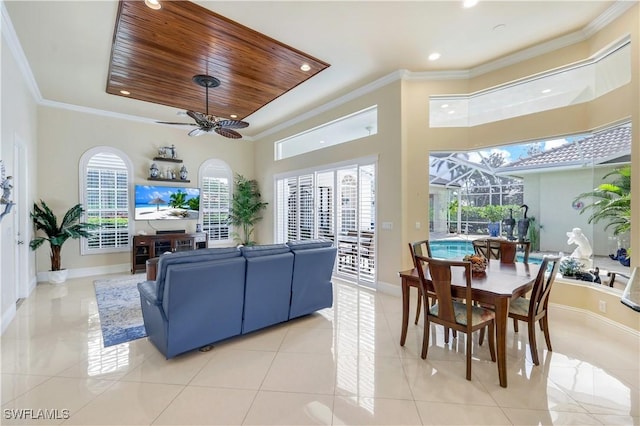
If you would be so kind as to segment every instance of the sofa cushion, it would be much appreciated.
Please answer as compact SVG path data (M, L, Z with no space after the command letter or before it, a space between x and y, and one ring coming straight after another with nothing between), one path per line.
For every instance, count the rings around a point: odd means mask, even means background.
M285 253L289 253L291 250L287 245L283 244L272 244L269 245L245 246L241 247L242 254L247 258L266 256Z
M300 240L290 241L285 244L293 250L297 250L312 249L319 248L330 247L334 244L331 240L321 239L309 239L305 240Z
M170 253L164 254L159 258L156 281L158 283L157 290L157 298L159 302L162 302L164 290L164 283L168 265L184 264L229 258L240 257L242 252L233 246L232 248L211 248Z

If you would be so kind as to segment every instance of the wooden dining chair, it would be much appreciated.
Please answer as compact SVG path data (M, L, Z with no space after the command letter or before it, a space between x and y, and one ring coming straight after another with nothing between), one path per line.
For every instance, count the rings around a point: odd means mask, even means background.
M523 263L528 263L530 251L530 242L528 241L523 242L489 238L487 239L474 240L473 245L475 253L483 256L488 259L499 259L503 263L515 263L517 258L517 252L522 249L523 255Z
M474 250L475 254L481 255L487 259L500 259L500 250L499 241L495 240L487 239L479 239L477 240L473 240L472 243Z
M417 255L421 256L432 257L431 249L429 243L429 239L425 240L417 241L412 243L408 243L414 267L418 267L415 257ZM418 324L419 319L421 312L421 302L422 294L419 286L418 288L418 301L416 309L415 324Z
M536 322L540 321L540 326L544 334L547 347L550 352L552 349L549 332L548 313L548 302L551 289L558 271L560 260L560 256L545 256L542 262L529 298L521 297L511 301L508 316L514 320L514 330L518 333L518 321L524 321L528 323L529 342L532 358L535 365L539 365L539 360L536 341L535 326Z
M448 328L466 333L466 379L471 381L472 339L472 332L489 327L489 346L492 361L496 362L495 345L495 313L491 310L473 305L472 300L471 277L471 263L466 261L458 261L438 259L416 255L417 270L420 278L419 284L422 288L422 302L424 306L425 316L422 349L421 357L425 359L428 351L430 324L432 322L440 324ZM466 286L464 298L455 299L452 294L452 268L463 269ZM428 297L431 293L438 301L433 305L428 307ZM425 275L425 264L429 268L430 281Z

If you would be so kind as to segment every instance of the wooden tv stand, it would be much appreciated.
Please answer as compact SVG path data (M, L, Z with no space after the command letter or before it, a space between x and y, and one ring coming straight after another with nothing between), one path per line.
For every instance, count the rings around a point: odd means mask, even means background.
M166 252L176 252L190 250L201 249L207 247L207 234L203 232L190 234L184 233L161 234L151 235L137 235L133 237L133 242L131 262L132 263L131 272L132 274L146 270L146 264L147 260L157 257Z

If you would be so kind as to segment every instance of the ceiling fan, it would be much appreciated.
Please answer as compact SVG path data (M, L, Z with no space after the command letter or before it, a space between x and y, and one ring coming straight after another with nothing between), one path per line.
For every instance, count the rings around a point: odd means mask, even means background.
M199 136L213 131L222 136L233 139L239 139L243 136L234 130L248 127L249 123L240 120L226 119L210 115L208 111L208 92L209 88L220 86L220 82L217 78L207 75L195 75L192 79L195 83L205 88L206 94L206 108L204 113L189 110L185 113L195 121L195 123L168 122L160 121L157 123L173 125L186 125L197 126L197 128L192 130L187 134L190 136Z

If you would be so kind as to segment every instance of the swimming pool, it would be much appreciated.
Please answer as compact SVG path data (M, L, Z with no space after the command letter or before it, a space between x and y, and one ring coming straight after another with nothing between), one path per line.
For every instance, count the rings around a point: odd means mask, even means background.
M432 256L436 258L452 259L456 258L460 259L466 255L474 253L472 242L469 240L433 240L429 242L432 254ZM529 263L540 264L542 260L530 254L529 259ZM523 261L523 255L519 252L517 255L517 261Z

